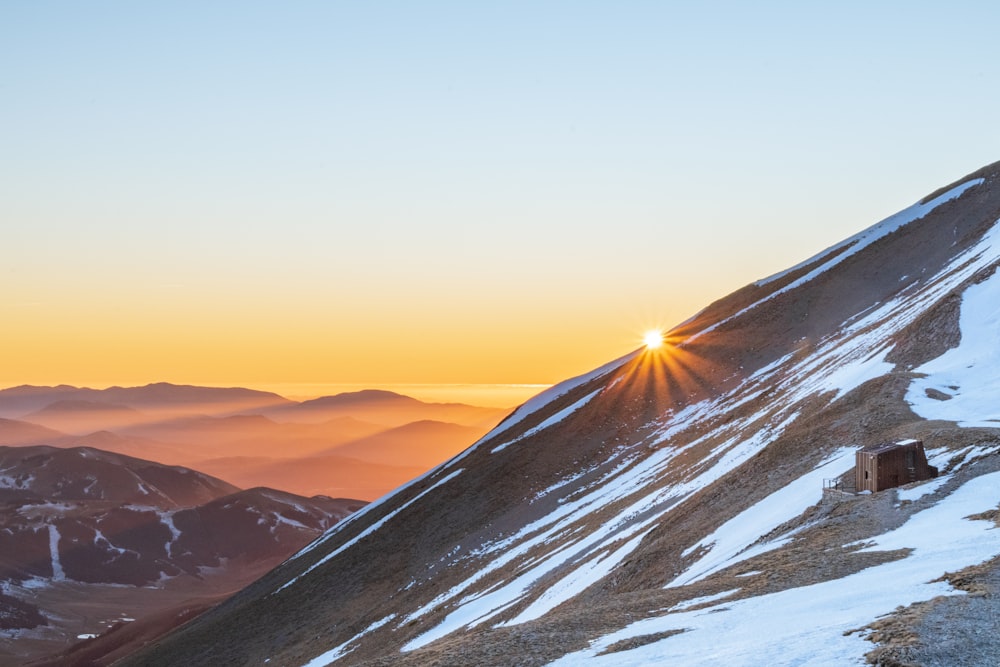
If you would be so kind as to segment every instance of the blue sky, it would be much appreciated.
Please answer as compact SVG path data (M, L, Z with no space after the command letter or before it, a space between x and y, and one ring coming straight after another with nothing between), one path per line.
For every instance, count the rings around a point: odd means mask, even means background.
M49 348L31 348L40 357L68 347L55 331L101 338L99 323L133 340L165 329L203 326L214 343L284 322L314 358L325 339L338 349L310 375L308 359L286 359L287 376L268 380L366 382L365 368L402 382L428 381L430 363L402 372L413 351L387 353L387 327L421 341L420 356L437 359L456 350L463 362L434 381L552 382L600 364L637 341L640 326L676 323L717 297L799 261L1000 156L1000 60L994 32L1000 11L993 3L812 3L534 2L481 3L437 2L40 2L0 5L0 217L5 231L0 298L18 323L8 342L15 347L47 331ZM510 374L475 369L477 337ZM250 339L240 353L274 357L271 343ZM6 381L30 380L31 359ZM239 366L235 359L218 376L231 377Z

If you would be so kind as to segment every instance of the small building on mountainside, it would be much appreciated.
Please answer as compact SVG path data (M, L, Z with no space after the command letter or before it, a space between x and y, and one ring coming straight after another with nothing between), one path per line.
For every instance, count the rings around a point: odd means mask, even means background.
M910 439L891 443L885 443L867 446L857 451L855 471L856 487L858 492L866 491L877 492L912 482L935 478L938 474L937 468L928 464L922 441Z

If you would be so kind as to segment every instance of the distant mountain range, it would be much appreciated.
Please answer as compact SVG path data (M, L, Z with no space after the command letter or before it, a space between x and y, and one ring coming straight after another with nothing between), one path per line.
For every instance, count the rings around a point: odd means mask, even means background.
M162 383L154 383L139 387L113 387L102 389L81 388L67 385L51 386L36 386L26 385L0 390L0 417L14 418L38 411L59 402L72 402L97 403L124 406L137 410L154 413L203 411L207 414L219 414L243 412L286 405L293 402L276 394L243 388L218 388Z
M320 422L346 416L387 426L399 426L416 421L427 420L456 423L460 425L489 428L509 410L471 406L459 403L429 403L396 393L382 390L364 390L322 397L295 404L289 404L265 409L260 412L281 421L308 422Z
M139 387L115 387L99 390L62 385L54 387L23 386L0 390L0 445L90 446L160 462L197 468L202 465L213 474L243 486L276 486L290 492L309 495L322 494L368 499L376 498L463 449L495 425L509 411L454 403L427 403L392 392L373 390L346 393L300 402L288 400L275 394L240 388L212 388L160 383Z
M296 402L273 393L241 388L218 388L156 383L140 387L113 387L101 390L63 385L51 387L25 385L0 390L0 418L10 418L47 425L46 420L67 419L70 413L133 411L146 414L147 421L163 419L165 415L182 416L223 416L256 414L272 417L277 421L300 423L315 423L348 416L386 426L397 426L424 419L452 422L464 425L481 426L503 414L506 410L473 406L457 403L429 403L389 391L371 390L344 393Z

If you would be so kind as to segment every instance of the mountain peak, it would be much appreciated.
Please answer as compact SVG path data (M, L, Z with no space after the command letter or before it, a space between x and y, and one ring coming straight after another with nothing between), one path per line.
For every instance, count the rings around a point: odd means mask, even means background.
M356 403L379 402L419 402L417 399L394 392L386 390L374 389L366 389L358 391L344 392L333 395L320 397L303 402L303 405L314 404L319 402L328 403L335 403L347 405Z

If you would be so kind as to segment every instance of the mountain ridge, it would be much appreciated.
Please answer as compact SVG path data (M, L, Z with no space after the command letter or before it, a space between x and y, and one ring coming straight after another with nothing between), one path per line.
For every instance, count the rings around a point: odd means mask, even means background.
M39 410L51 403L62 400L81 400L99 403L119 403L135 409L143 408L165 410L187 405L216 405L218 410L235 410L284 404L289 400L273 393L239 387L221 388L158 382L140 386L128 387L114 386L103 389L95 389L62 384L54 386L21 385L0 390L0 417L16 417Z
M1000 430L933 418L933 396L912 394L914 380L936 377L929 365L982 329L995 337L1000 320L972 319L967 337L960 323L975 285L996 286L1000 258L1000 163L984 168L798 265L725 296L670 332L662 351L640 350L533 398L468 449L354 515L233 598L121 663L150 665L278 662L291 665L629 665L671 660L681 664L828 664L861 659L870 650L902 655L900 646L875 645L874 623L884 614L917 628L897 611L962 594L949 572L961 571L987 591L983 604L996 610L1000 592L989 583L1000 562L1000 540L990 530L999 498ZM823 482L849 473L857 447L900 438L924 439L942 478L872 495L844 496L823 492ZM937 631L921 625L906 651L929 650ZM766 604L779 605L781 622L769 632L759 625ZM963 403L987 424L1000 408ZM989 368L979 346L967 371ZM935 542L924 524L931 516L946 539ZM967 638L965 621L948 625L953 636ZM955 394L974 376L955 372Z

